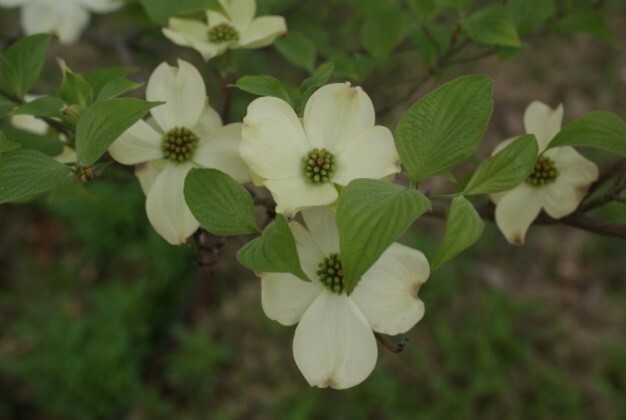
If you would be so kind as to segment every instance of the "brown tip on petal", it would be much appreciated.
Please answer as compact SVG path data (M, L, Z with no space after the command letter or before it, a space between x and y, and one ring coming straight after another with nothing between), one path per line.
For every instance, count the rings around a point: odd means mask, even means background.
M509 242L513 245L517 245L519 246L524 245L524 240L523 236L520 232L516 232L512 235L511 240L511 242Z
M580 186L577 186L575 189L576 200L579 202L586 196L589 189L589 185L584 185Z

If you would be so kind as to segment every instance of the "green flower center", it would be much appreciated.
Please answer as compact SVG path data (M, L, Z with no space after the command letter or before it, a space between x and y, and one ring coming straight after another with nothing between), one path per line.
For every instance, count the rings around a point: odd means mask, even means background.
M229 24L225 23L221 23L209 29L208 34L209 41L216 44L239 40L239 33L234 27Z
M555 165L554 161L551 159L542 155L538 159L534 167L532 172L525 180L527 184L538 187L546 185L551 183L555 181L559 174L559 172Z
M317 274L322 284L333 293L340 294L344 292L343 271L342 264L338 254L334 253L325 258L318 266Z
M308 154L303 159L305 177L315 184L320 184L329 182L336 168L335 159L334 155L324 148L320 150L316 148L308 152Z
M162 148L165 158L180 163L188 161L192 158L195 150L198 144L198 137L195 133L188 129L183 127L175 127L163 136Z

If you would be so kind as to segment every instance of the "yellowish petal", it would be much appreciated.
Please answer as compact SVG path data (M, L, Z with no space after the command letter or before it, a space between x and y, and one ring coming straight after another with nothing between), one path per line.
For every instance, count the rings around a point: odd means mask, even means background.
M328 183L322 184L312 184L301 175L298 175L293 177L280 179L266 180L264 184L270 191L276 203L276 212L282 214L288 218L292 218L299 211L308 207L323 206L331 204L338 198L338 193L336 189L333 185Z
M255 19L240 35L239 44L242 48L261 48L272 44L276 38L287 33L287 27L284 18L280 16L264 16Z
M495 215L495 220L498 227L509 243L516 245L520 245L524 244L526 232L541 210L544 201L545 187L533 187L525 183L522 183L507 193L502 196L496 206Z
M563 108L560 104L555 110L540 101L533 101L527 108L524 115L524 125L527 133L535 135L539 144L539 153L543 152L549 143L560 130L563 116Z
M223 127L206 137L202 137L199 146L194 155L193 161L201 167L218 169L226 173L241 183L249 182L250 178L245 164L238 152L241 139L241 135L242 123L234 123Z
M319 281L306 282L291 274L285 273L264 273L261 277L261 299L262 307L267 317L280 323L287 326L296 324L301 318L304 313L321 292L323 287Z
M163 154L161 147L162 143L162 134L159 133L143 120L139 120L119 137L109 148L109 152L114 159L121 163L129 165L145 162L162 158Z

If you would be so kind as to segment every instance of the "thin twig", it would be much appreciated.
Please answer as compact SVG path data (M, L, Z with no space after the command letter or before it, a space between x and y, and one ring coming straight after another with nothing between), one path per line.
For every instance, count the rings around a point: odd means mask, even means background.
M379 333L375 332L374 334L377 340L388 350L393 353L398 353L402 352L405 348L409 340L408 338L405 338L396 344L394 344L389 341Z

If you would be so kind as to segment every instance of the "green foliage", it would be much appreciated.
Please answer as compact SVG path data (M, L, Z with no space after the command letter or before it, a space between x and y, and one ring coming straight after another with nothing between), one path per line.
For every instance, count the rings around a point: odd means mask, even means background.
M365 179L358 179L351 182L342 191L337 206L337 225L339 234L340 250L344 274L343 279L347 293L351 293L360 280L362 275L373 265L387 248L422 214L430 208L430 202L421 192L384 181Z
M248 234L257 232L253 200L247 190L230 176L216 169L192 169L185 179L184 192L186 202L194 216L206 230L216 235L226 236Z
M98 101L117 97L126 92L136 89L142 85L125 78L128 74L136 72L137 68L127 67L114 67L94 70L84 76L85 81L90 85L95 97L95 101Z
M149 17L159 26L166 26L170 17L179 14L187 13L195 11L202 11L208 9L215 9L219 8L218 2L215 0L182 0L174 1L152 0L140 0L140 2L145 9Z
M517 33L515 24L506 6L494 5L480 9L469 16L462 23L464 28L468 33L471 39L478 43L490 45L517 47L521 45L521 43Z
M50 156L57 156L63 151L63 145L58 138L52 137L48 135L43 135L15 128L12 126L7 125L2 128L7 137L13 141L20 144L22 148L35 150Z
M519 33L524 34L528 33L544 24L550 18L556 13L555 0L508 0L507 7Z
M0 117L4 117L5 116L9 113L15 108L15 104L10 100L4 96L0 94Z
M598 148L624 156L626 156L626 123L619 115L604 111L594 111L568 124L553 138L548 147L573 146L580 146Z
M303 81L300 86L300 96L296 102L296 110L299 116L303 114L306 103L315 90L324 85L328 82L333 72L335 67L333 63L326 63L319 66L311 76Z
M363 46L376 58L382 59L388 56L402 40L405 34L405 21L403 11L397 8L392 7L388 7L381 10L376 13L366 17L361 30L361 38Z
M473 206L464 196L460 195L453 199L448 214L446 228L442 243L432 263L432 267L436 269L445 262L448 261L475 243L481 236L485 225L482 219Z
M129 98L116 98L101 101L89 106L80 113L76 127L76 149L78 163L82 166L89 166L95 163L115 140L126 130L148 113L152 107L160 105L160 103L150 102Z
M312 73L314 69L317 52L314 42L310 40L307 36L300 32L290 30L287 36L277 39L274 44L275 47L280 53L284 57L292 64L296 66L304 69Z
M261 236L244 245L237 253L237 259L241 264L250 269L259 272L290 273L306 281L310 281L302 270L300 264L295 242L293 235L283 215L277 214L275 220L270 223L264 230Z
M410 178L415 182L427 177L438 174L467 159L473 154L483 135L492 112L492 80L482 76L463 76L445 84L424 96L409 108L401 118L395 131L396 146L402 162Z
M48 191L70 180L71 168L58 162L46 155L34 150L15 150L8 153L3 153L0 157L0 196L0 204Z
M94 92L90 84L80 75L74 72L67 66L63 60L59 60L59 64L63 73L63 78L60 89L59 94L62 100L68 105L77 105L81 107L85 107L93 103L94 99Z
M0 154L14 150L18 149L22 146L18 143L12 142L7 140L7 139L3 132L0 132Z
M1 55L3 61L2 74L5 80L7 89L13 94L21 98L33 87L38 80L42 71L47 50L50 40L50 35L38 34L20 39L13 44L5 51Z
M526 179L532 171L538 156L538 144L534 135L530 134L521 137L517 139L498 153L481 163L472 176L465 188L462 194L469 195L500 192L511 189Z
M61 110L65 104L60 99L52 96L44 96L37 98L18 107L12 111L12 115L18 115L22 114L54 118L60 118L62 115Z
M558 27L562 32L569 33L585 32L593 35L609 43L616 44L616 39L611 29L602 15L595 10L590 8L586 9L574 9L558 21Z
M283 82L271 76L263 75L259 75L257 76L244 76L238 79L234 86L246 92L259 96L269 96L276 97L285 101L291 105L294 104L287 88Z

